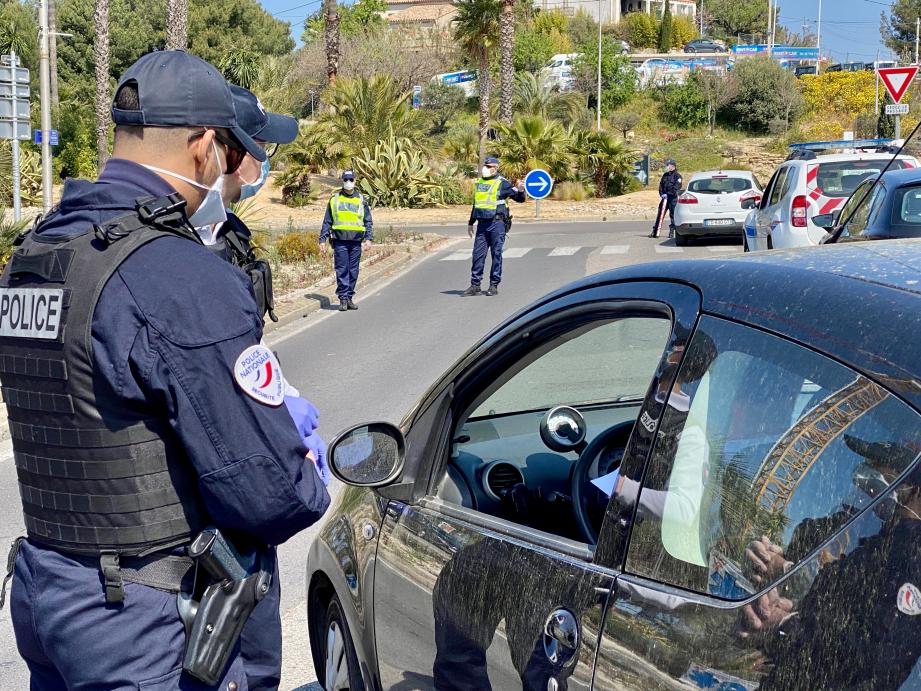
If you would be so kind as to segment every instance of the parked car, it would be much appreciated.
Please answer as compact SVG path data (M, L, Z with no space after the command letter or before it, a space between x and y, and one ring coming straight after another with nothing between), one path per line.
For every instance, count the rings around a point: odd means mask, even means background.
M837 233L837 242L901 238L921 238L921 169L903 169L886 172L880 179L870 178L861 183L841 208L829 214L813 217L813 223L828 230L829 236L823 239L823 244ZM846 225L842 229L840 224L845 221Z
M684 52L689 53L723 53L727 52L727 48L720 42L710 39L695 39L684 45Z
M797 65L794 69L794 73L795 77L800 77L808 75L816 75L816 65L805 66L801 65Z
M651 86L664 86L670 84L681 84L686 81L690 72L690 67L686 62L679 60L668 60L661 58L646 59L636 70L639 78L639 84L642 89Z
M544 86L551 88L556 88L563 92L569 90L574 86L575 78L573 72L574 62L580 55L576 53L570 54L558 54L553 57L541 71L541 76Z
M697 173L692 176L686 188L678 198L675 214L676 231L675 235L676 245L685 246L690 238L717 235L730 235L742 237L745 220L751 210L761 201L762 193L761 186L753 174L747 171L723 170Z
M637 265L582 279L531 304L486 336L426 392L398 426L381 422L351 427L330 444L329 461L343 488L308 553L307 568L309 634L314 666L326 689L690 689L912 689L921 655L921 605L917 571L921 558L921 361L916 357L921 323L921 241L846 244L742 257Z
M820 244L827 230L814 222L814 217L832 213L844 203L864 180L877 176L892 158L891 154L877 151L875 147L884 142L880 140L862 141L854 142L825 142L814 145L820 150L845 149L851 153L818 154L808 149L795 151L788 160L779 166L766 187L759 207L751 212L745 222L744 247L746 251L814 245ZM918 168L918 161L911 156L900 155L890 167L895 169ZM869 146L863 150L856 149L865 144Z

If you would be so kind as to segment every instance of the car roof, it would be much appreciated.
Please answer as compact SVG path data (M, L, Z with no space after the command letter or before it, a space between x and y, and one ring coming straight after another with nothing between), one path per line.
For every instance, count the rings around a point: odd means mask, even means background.
M753 173L749 171L725 169L724 170L712 171L701 171L692 175L691 180L704 179L711 178L715 176L739 177L747 179L753 180Z
M788 164L795 163L806 165L814 164L842 162L864 160L887 159L893 155L882 152L865 152L863 153L850 153L828 154L818 155L810 159L794 159L784 162ZM898 160L908 159L912 160L915 157L905 154L898 155Z
M699 259L635 265L595 275L567 288L570 289L617 281L660 280L691 285L701 292L703 312L742 322L790 338L839 360L890 389L921 411L921 360L917 355L921 322L921 239L917 240L882 240L747 254L729 258Z
M907 168L887 171L884 175L882 179L884 183L899 187L916 183L921 183L921 169L917 168Z

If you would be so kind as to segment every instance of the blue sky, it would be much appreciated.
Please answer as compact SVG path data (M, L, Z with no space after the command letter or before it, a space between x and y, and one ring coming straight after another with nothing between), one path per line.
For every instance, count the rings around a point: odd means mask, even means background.
M891 3L884 0L823 0L822 35L823 53L836 61L855 60L868 61L875 60L877 50L881 50L884 57L886 52L881 43L879 31L880 11L887 11ZM303 27L303 20L321 7L322 0L261 0L264 7L271 13L281 19L292 22L292 35L298 40ZM818 0L779 0L780 23L800 33L805 19L813 32L818 16Z

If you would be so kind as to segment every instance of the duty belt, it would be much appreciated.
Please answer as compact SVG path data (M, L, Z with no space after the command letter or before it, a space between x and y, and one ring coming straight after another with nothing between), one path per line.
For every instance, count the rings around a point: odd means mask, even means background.
M173 593L179 593L194 567L194 561L189 557L159 553L142 556L121 556L116 553L103 553L99 559L99 568L103 576L107 604L116 604L125 601L124 582L130 582ZM6 588L14 573L16 560L24 537L18 537L13 541L7 557L7 568L0 592L0 611L5 604ZM72 555L77 561L91 562L85 555Z

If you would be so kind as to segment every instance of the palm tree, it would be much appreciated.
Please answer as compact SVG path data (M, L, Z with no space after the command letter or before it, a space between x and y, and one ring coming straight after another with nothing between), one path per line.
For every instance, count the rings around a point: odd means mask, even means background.
M574 123L584 116L586 111L584 96L577 92L569 92L563 93L545 86L538 76L527 72L523 72L516 76L514 96L515 109L521 114L561 120L566 125Z
M363 148L373 149L377 143L390 137L392 133L422 142L425 123L417 110L412 110L412 92L403 92L391 76L384 74L368 78L343 78L334 83L327 91L325 97L327 110L320 119L319 126L330 143L331 152L347 160L356 157Z
M339 17L336 0L325 0L327 5L326 11L325 36L328 84L333 85L336 81L338 71L340 52L340 46Z
M217 65L227 80L232 83L252 90L259 78L259 69L264 57L260 54L246 48L228 50L219 60Z
M188 43L188 0L168 0L167 10L166 31L166 50L186 50Z
M515 74L512 55L514 40L514 17L513 8L515 0L501 0L502 6L500 25L500 73L501 77L500 94L500 120L507 125L512 124L512 105L514 78Z
M454 37L464 50L478 65L479 115L479 161L481 166L486 156L486 140L488 135L489 121L490 76L489 69L490 54L497 42L499 31L500 6L497 0L459 0L456 4L458 13L454 20Z
M564 179L569 176L573 158L570 152L570 135L559 121L533 116L517 116L511 126L500 123L497 127L498 140L497 147L507 175L510 179L523 178L530 169L541 168L549 172L554 179Z
M610 193L619 194L623 192L630 174L636 154L614 136L605 131L579 131L573 134L571 151L578 158L580 169L591 175L594 183L596 197L603 197Z
M98 170L102 170L108 158L108 147L111 105L109 91L109 5L108 0L96 0L94 12L94 51L96 88L95 93L97 160Z

